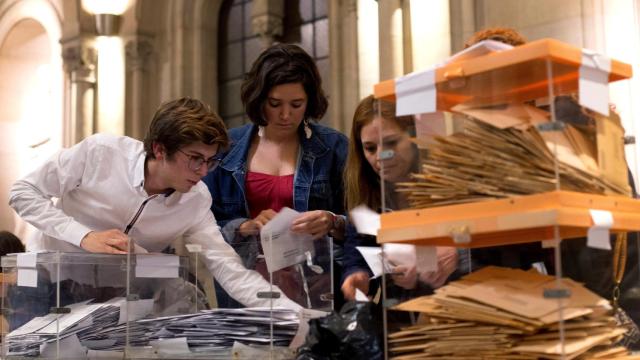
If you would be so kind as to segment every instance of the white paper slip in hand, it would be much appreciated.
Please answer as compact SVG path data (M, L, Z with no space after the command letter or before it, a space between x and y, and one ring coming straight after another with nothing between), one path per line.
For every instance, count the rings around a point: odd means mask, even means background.
M366 206L364 205L359 205L350 211L351 218L356 228L357 232L361 234L377 236L378 231L380 228L380 215Z
M273 272L306 261L306 252L314 253L314 245L312 237L307 234L295 234L290 231L293 221L299 217L301 213L289 208L285 207L261 229L260 234L261 243L263 250L268 271Z

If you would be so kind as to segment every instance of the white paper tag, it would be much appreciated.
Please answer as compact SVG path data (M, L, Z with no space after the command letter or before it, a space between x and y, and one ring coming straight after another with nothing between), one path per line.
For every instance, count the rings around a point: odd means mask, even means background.
M35 252L29 252L25 253L21 253L17 254L16 259L16 266L19 268L35 268L37 263L37 253Z
M607 250L611 250L610 237L609 229L613 226L613 217L610 211L589 209L594 225L588 229L587 244L589 247Z
M435 83L435 68L431 68L420 72L413 73L397 78L395 82L395 89L397 101L396 104L396 115L399 116L435 112L437 103L437 93Z
M299 324L298 329L296 333L289 346L292 349L296 349L300 347L304 342L309 330L309 326L308 322L312 319L324 317L330 314L324 311L309 309L305 308L298 312Z
M37 260L37 252L30 252L26 253L21 253L17 254L16 258L17 274L17 285L27 287L37 287L38 272L36 268Z
M589 50L583 49L582 54L582 60L579 72L579 104L607 116L609 115L609 89L608 85L609 79L609 74L611 70L611 59L603 55L601 55Z
M366 206L364 205L359 205L351 210L350 215L355 227L356 227L357 232L361 234L377 236L378 231L381 225L380 220L380 215Z
M198 244L186 244L185 246L188 251L188 252L195 253L193 252L197 253L202 251L202 246Z
M178 256L172 255L150 255L147 254L143 255L137 255L136 258L135 277L140 278L175 278L179 277L179 272L180 260Z
M367 295L363 293L360 289L356 288L355 291L355 300L361 302L369 302L370 300Z

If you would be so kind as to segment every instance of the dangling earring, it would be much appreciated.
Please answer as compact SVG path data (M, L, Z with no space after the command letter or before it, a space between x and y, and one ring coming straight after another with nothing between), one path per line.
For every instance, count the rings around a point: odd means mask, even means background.
M310 139L312 135L312 131L309 125L308 119L304 119L304 131L307 139Z
M264 135L264 126L259 125L258 128L258 135L259 137L263 137Z

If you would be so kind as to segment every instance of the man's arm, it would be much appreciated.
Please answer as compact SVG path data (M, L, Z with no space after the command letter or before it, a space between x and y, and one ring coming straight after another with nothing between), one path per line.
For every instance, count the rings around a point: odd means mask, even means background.
M85 169L89 149L89 145L86 140L68 149L63 149L47 160L44 164L13 184L10 190L9 205L26 221L48 236L67 241L80 247L80 241L92 230L78 222L53 205L52 198L61 198L69 191L80 185Z
M265 292L274 291L280 293L280 298L274 300L274 306L299 310L301 306L287 298L281 290L276 286L271 287L269 283L257 272L244 267L240 258L229 244L225 242L211 212L207 208L197 225L185 234L185 242L201 245L203 258L216 281L236 300L246 306L255 307L267 307L271 304L269 299L263 299L256 296L257 292Z

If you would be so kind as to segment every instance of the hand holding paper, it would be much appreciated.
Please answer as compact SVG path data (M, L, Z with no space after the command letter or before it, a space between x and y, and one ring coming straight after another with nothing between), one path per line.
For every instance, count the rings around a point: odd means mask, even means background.
M450 247L436 247L437 259L437 263L438 265L437 270L428 272L420 273L419 276L420 281L430 285L434 288L438 288L444 284L449 276L456 270L458 261L458 254L456 248Z

